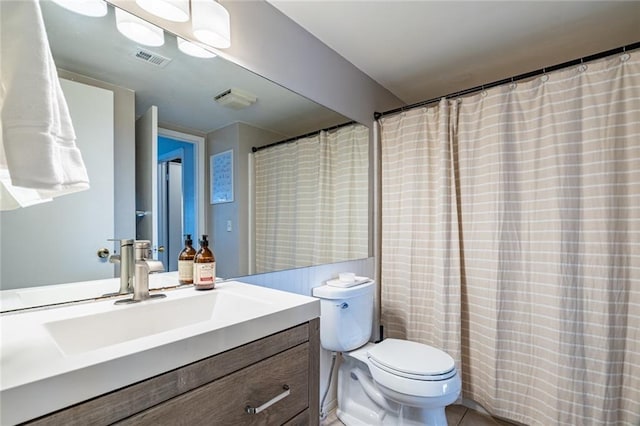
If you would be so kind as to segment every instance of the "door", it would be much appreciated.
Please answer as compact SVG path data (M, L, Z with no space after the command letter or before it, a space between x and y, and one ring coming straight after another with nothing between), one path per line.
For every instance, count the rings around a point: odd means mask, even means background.
M114 237L114 109L113 92L103 89L68 80L60 79L62 89L66 98L77 138L76 142L82 154L90 181L89 190L58 197L49 202L15 210L2 212L0 216L2 232L1 280L3 289L17 288L82 281L114 277L114 265L97 256L97 251L103 247L113 251L113 244L107 240ZM45 270L38 266L40 257L48 258L47 264L56 266Z
M179 254L182 249L183 237L183 174L182 163L179 159L168 161L162 161L158 164L159 178L159 208L158 212L159 218L159 244L166 249L158 254L158 259L162 261L167 271L177 271L178 267L178 258Z
M158 218L156 212L158 208L157 165L157 140L158 136L157 121L158 114L156 106L151 106L145 114L136 120L136 239L143 240L150 240L154 259L158 259L158 250L164 250L158 247Z

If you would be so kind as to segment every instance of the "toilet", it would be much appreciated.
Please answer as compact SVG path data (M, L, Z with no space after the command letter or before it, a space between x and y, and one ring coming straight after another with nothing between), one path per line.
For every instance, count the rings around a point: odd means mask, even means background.
M375 282L369 281L362 284L345 287L325 285L313 289L313 296L321 299L320 338L322 347L329 351L342 352L343 360L338 373L338 417L346 426L403 425L419 425L436 426L447 425L445 407L457 400L461 390L461 381L452 357L437 348L415 342L388 338L376 344L369 343L373 322L373 307Z

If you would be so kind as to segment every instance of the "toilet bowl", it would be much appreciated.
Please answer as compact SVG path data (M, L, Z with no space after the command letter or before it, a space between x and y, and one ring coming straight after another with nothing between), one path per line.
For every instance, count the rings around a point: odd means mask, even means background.
M420 343L397 339L386 339L376 344L368 343L371 334L373 315L373 294L376 284L370 282L347 288L338 288L325 285L314 289L312 294L321 299L321 344L326 350L342 352L343 360L338 373L338 416L347 426L404 425L419 425L436 426L447 425L445 407L457 400L461 389L461 381L453 359L443 351Z

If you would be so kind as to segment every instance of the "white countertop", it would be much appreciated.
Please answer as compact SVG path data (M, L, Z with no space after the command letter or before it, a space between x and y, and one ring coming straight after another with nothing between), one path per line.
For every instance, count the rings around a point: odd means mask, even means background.
M217 284L214 290L201 292L189 287L166 291L167 299L151 300L132 305L114 305L114 299L63 306L47 309L4 314L0 316L1 350L0 375L0 424L6 425L14 424L40 416L244 344L318 317L320 313L320 302L314 298L232 281ZM195 301L190 298L215 298L222 300L242 301L241 305L225 308L216 304L210 318L186 325L178 324L181 314L177 308L164 319L175 328L102 346L110 336L118 336L117 324L104 330L92 329L91 317L118 318L113 316L117 312L130 316L161 305L151 305L169 301L174 306ZM51 334L51 324L73 321L81 317L82 333L88 333L87 339L95 341L96 347L89 346L76 349L63 349ZM146 321L144 315L133 316L141 322Z

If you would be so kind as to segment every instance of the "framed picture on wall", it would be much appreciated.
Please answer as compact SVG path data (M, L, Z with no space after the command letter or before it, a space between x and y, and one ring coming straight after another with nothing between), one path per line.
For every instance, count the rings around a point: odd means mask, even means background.
M210 156L210 196L211 204L215 204L233 202L234 198L233 171L233 150L229 150Z

